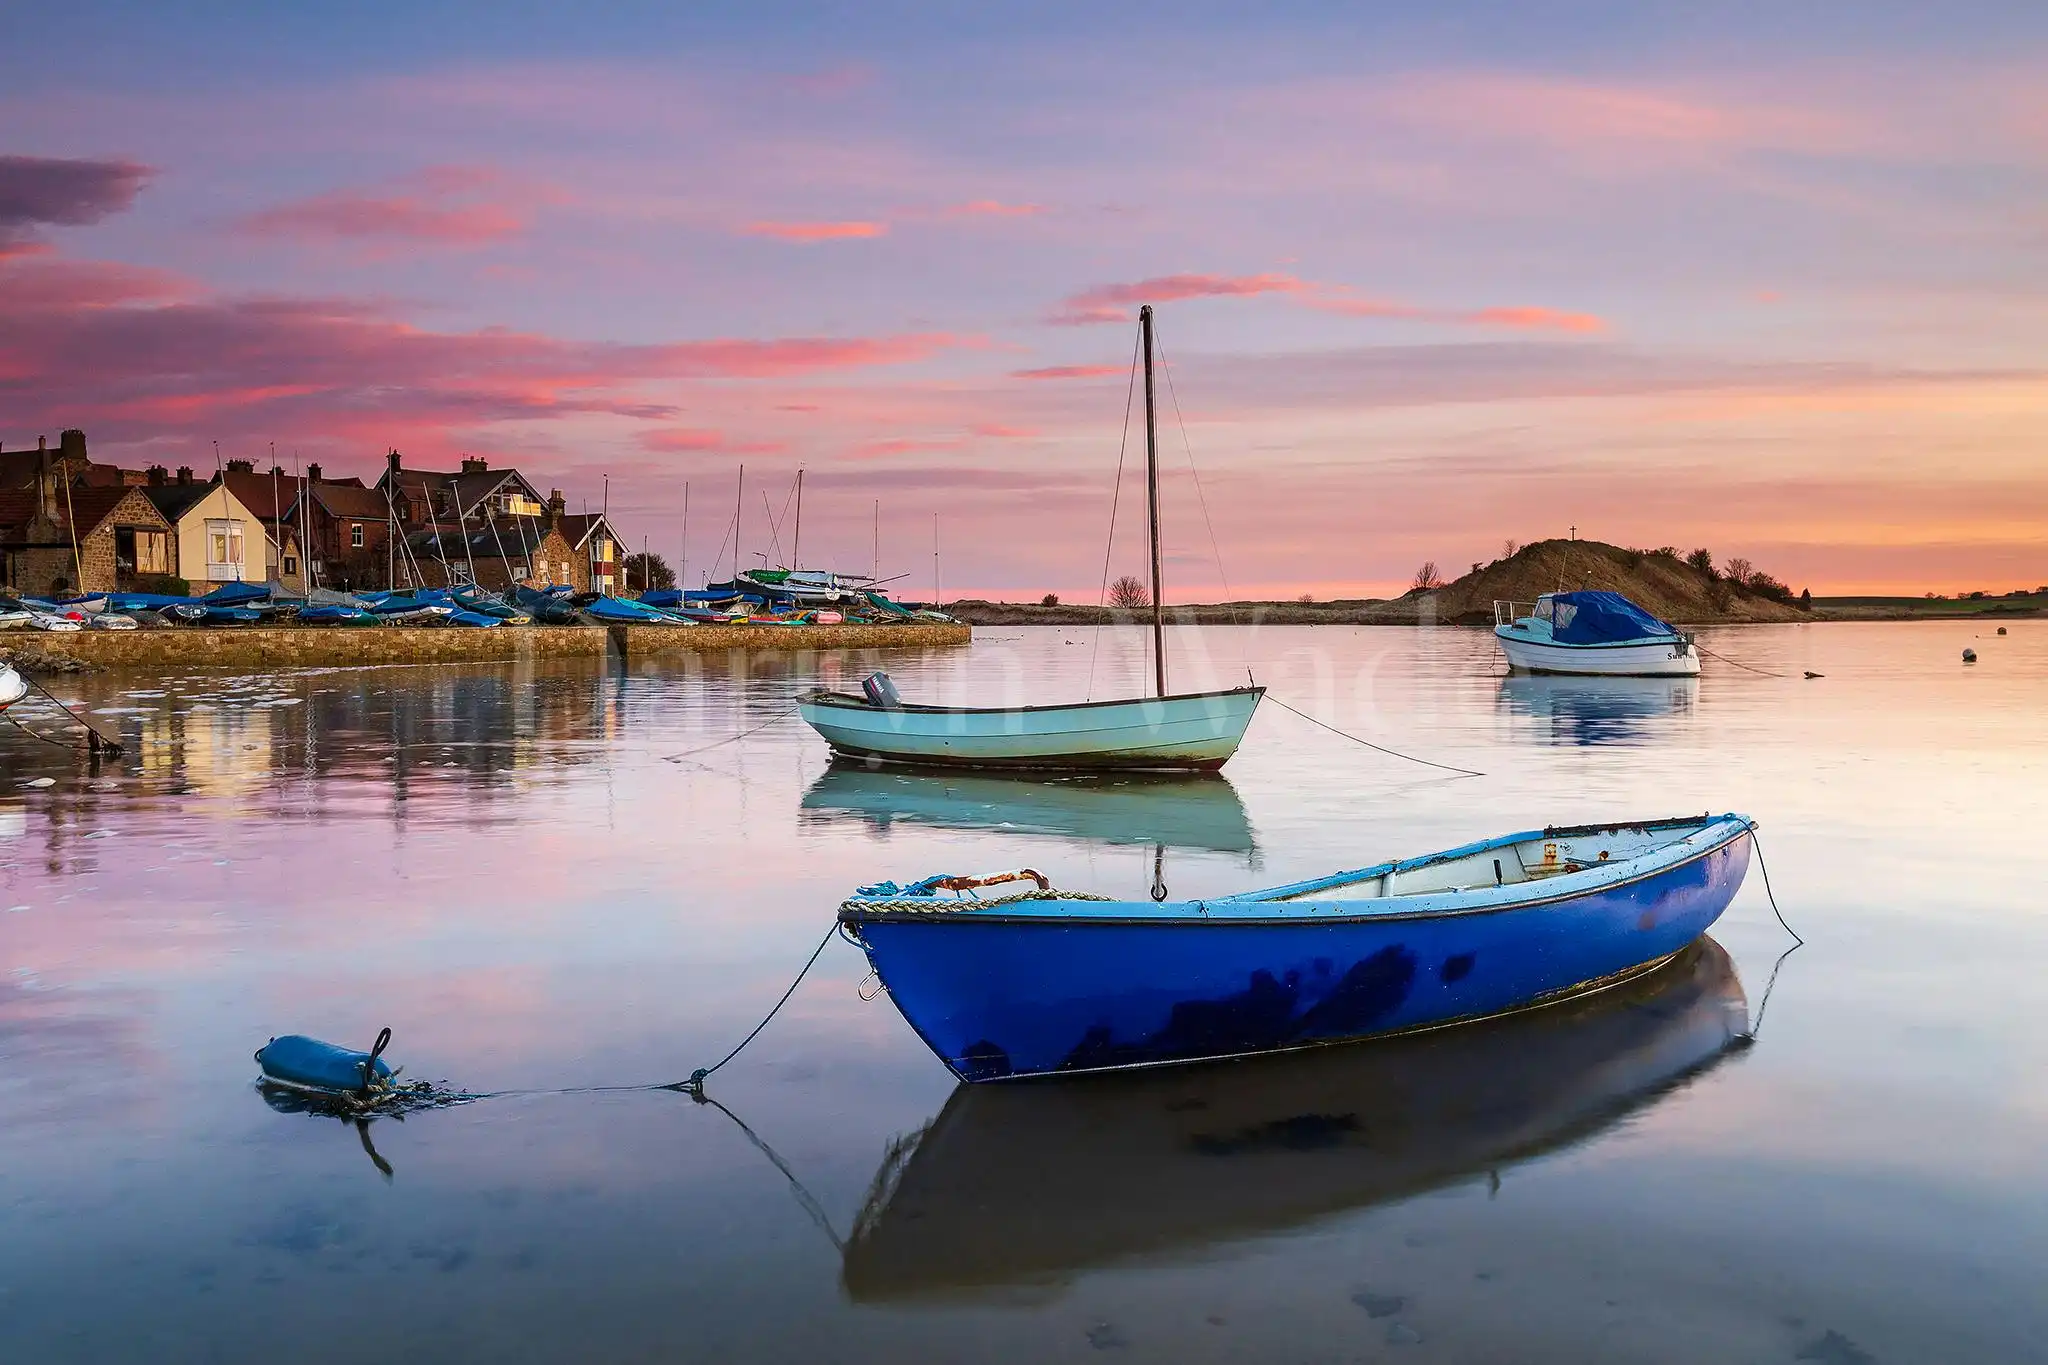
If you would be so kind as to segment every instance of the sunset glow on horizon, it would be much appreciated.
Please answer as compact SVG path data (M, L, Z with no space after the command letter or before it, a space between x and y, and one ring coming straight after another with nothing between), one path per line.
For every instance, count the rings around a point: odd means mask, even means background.
M789 549L788 494L802 466L805 561L866 572L879 511L881 572L928 589L936 529L946 596L1095 599L1121 447L1125 475L1112 573L1142 570L1142 432L1125 430L1137 305L1157 307L1170 598L1391 596L1429 559L1451 576L1517 542L1567 535L1741 557L1813 593L2002 591L2048 584L2048 80L2048 11L1991 5L1937 15L1842 5L1833 17L1645 20L1598 7L1412 19L1314 6L1177 10L1174 23L1066 6L946 18L905 6L826 16L769 4L721 17L650 8L593 19L472 7L331 14L86 7L11 17L18 60L0 104L0 449L83 427L96 460L212 469L215 454L374 477L390 447L421 468L476 454L594 505L605 487L620 531L677 561L689 484L688 577L702 579L743 517L747 556Z

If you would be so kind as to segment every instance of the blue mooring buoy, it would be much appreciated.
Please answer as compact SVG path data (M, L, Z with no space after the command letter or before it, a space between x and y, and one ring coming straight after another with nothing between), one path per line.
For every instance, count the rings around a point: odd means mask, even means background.
M330 1095L354 1094L365 1095L388 1087L396 1073L380 1059L390 1040L390 1029L383 1029L370 1052L357 1051L300 1035L275 1037L255 1053L255 1060L263 1067L264 1081L292 1089Z
M1973 663L1977 661L1977 655L1974 649L1966 647L1962 653L1962 661L1967 664Z

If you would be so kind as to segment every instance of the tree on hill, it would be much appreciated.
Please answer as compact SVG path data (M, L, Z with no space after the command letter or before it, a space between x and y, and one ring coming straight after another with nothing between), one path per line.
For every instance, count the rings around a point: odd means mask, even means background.
M1111 606L1119 609L1132 610L1150 606L1150 594L1145 584L1137 577L1127 574L1116 579L1110 584L1109 597Z
M629 591L639 592L673 589L677 582L675 573L658 552L636 552L627 555L623 561L624 587Z
M1747 586L1756 570L1752 562L1743 557L1734 557L1727 561L1723 575L1730 581L1739 585Z
M1410 594L1439 590L1446 585L1440 575L1435 561L1427 561L1417 570L1409 590Z
M1685 557L1685 563L1705 577L1711 578L1716 576L1714 561L1711 551L1705 548L1697 548Z
M1060 604L1058 596L1052 593L1047 593L1042 597L1040 605L1043 607L1056 607Z

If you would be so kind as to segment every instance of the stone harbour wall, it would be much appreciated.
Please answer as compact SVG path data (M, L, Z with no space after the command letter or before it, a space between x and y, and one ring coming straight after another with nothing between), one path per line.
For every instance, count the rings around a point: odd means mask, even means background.
M167 628L118 632L49 633L23 630L7 632L0 642L97 667L122 669L211 668L237 669L395 665L447 662L526 661L620 653L629 658L673 653L778 652L954 646L971 643L971 627L963 624L922 623L901 625L742 626L515 626L481 629L400 626Z

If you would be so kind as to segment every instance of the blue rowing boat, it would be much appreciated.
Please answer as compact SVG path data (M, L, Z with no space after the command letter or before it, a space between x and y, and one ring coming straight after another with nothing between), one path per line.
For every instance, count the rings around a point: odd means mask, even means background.
M1204 901L1122 901L1058 891L1034 871L863 887L839 909L842 930L857 942L910 1025L957 1076L974 1081L1242 1057L1430 1028L1529 1009L1617 983L1669 960L1708 929L1732 900L1747 871L1755 822L1729 814L1525 832L1301 883ZM982 888L1025 881L1032 889L984 898Z

